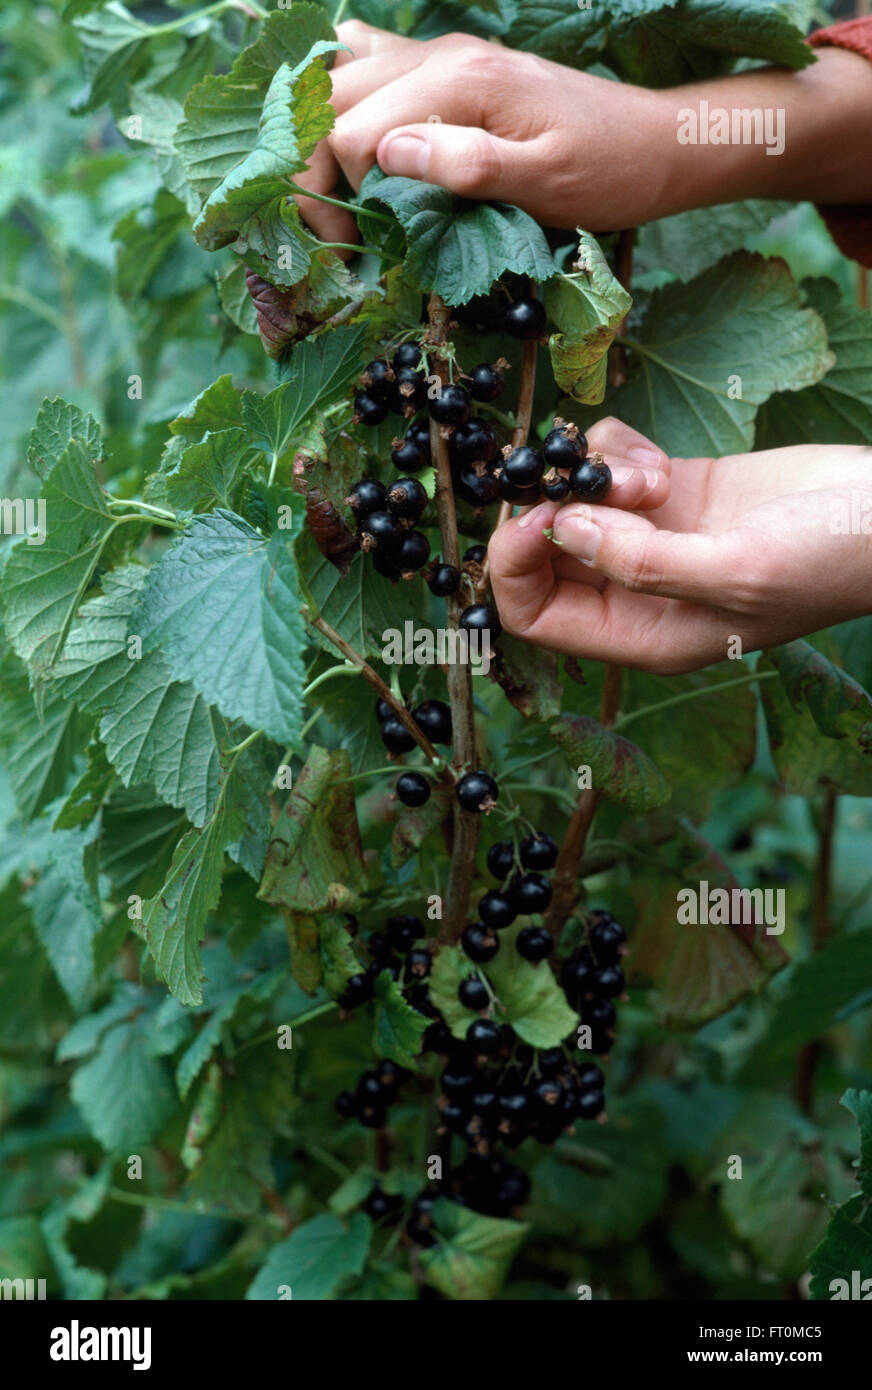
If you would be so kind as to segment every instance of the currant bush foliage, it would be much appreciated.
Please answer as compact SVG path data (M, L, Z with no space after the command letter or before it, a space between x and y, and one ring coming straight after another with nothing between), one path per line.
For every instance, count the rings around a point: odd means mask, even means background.
M808 209L748 203L683 215L638 229L633 295L617 281L614 238L547 233L519 208L460 200L439 187L369 171L355 203L367 254L348 265L306 229L290 195L331 120L329 67L339 44L324 6L164 5L9 2L0 54L2 185L3 496L45 502L45 543L4 537L2 551L0 939L1 1275L43 1277L64 1298L222 1298L417 1299L423 1289L451 1299L574 1297L579 1282L611 1297L769 1297L811 1272L810 1297L823 1298L846 1269L872 1276L870 1090L845 1091L861 1142L837 1102L847 1080L869 1075L867 843L872 789L872 618L764 654L756 668L738 660L683 678L624 672L618 729L600 723L603 673L501 638L489 681L475 679L485 764L530 822L560 839L575 800L575 769L588 765L602 798L560 950L574 952L589 905L602 902L630 926L630 998L609 1067L609 1122L520 1156L519 1220L420 1195L434 1142L425 1016L387 969L376 975L373 1001L338 1018L364 968L348 913L369 933L446 892L452 795L438 781L423 806L393 803L370 689L324 633L324 623L389 683L382 633L445 622L421 578L394 585L352 546L336 564L317 539L340 543L349 490L364 472L389 482L390 422L365 430L352 405L364 363L423 332L429 294L456 308L446 354L463 370L506 356L506 382L517 387L523 346L495 329L494 309L535 281L548 314L548 344L539 352L533 427L615 413L683 456L810 441L869 441L871 317L849 301L851 274ZM351 12L418 38L460 28L618 79L658 87L727 71L739 60L808 64L803 6L749 1L442 4L367 2ZM558 1049L577 1021L552 969L515 951L518 921L485 971L503 1019L528 1049ZM788 932L677 925L676 893L705 879L712 888L755 882L789 887ZM394 1107L388 1172L379 1140L332 1109L367 1057L421 1074ZM829 941L810 959L817 825L835 795L842 809ZM457 995L476 968L451 940L434 955L428 995L458 1040L474 1016ZM826 1059L812 1116L789 1098L796 1051L824 1037ZM400 671L404 697L443 698L441 671ZM485 516L458 501L461 547L488 539ZM467 916L489 888L483 852L500 834L487 821ZM414 1202L415 1260L386 1217ZM608 384L608 353L621 333L627 380ZM745 1180L723 1180L728 1155L744 1155ZM724 391L725 363L744 383L739 396Z

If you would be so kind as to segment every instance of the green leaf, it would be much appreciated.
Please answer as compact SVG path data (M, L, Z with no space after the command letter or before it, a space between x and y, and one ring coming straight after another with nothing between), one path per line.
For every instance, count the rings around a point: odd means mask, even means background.
M35 679L44 674L58 657L76 609L84 593L104 544L118 523L108 509L94 470L99 451L78 437L71 440L52 469L42 491L48 522L44 543L32 546L26 537L15 545L6 566L3 589L4 621L7 634L16 652L27 662Z
M191 443L200 442L210 432L217 433L243 425L243 392L233 386L231 376L225 373L195 398L181 415L171 422L169 431Z
M833 363L823 322L813 310L802 307L797 287L784 261L739 251L685 284L676 281L653 293L641 326L626 335L632 352L629 381L608 398L608 407L658 443L667 453L685 456L718 456L752 449L756 408L776 391L797 391L820 379Z
M668 271L682 280L690 279L722 257L743 247L750 236L765 230L773 220L791 208L790 202L747 200L713 207L693 209L648 223L639 229L634 258L634 274Z
M174 467L163 475L162 493L169 506L180 511L201 512L219 508L232 511L246 463L254 452L243 428L224 429L216 434L207 433L202 441L188 445L180 455Z
M106 1295L107 1277L103 1271L80 1264L70 1248L69 1233L72 1222L87 1224L97 1215L104 1203L111 1178L111 1166L105 1162L92 1177L79 1179L72 1196L55 1199L41 1220L41 1226L47 1248L60 1279L65 1299L80 1301L98 1301Z
M377 1056L390 1058L403 1067L414 1070L415 1060L421 1049L421 1039L431 1021L407 1003L398 984L387 971L381 971L375 981L376 1003L374 1017L373 1046Z
M344 919L334 916L321 917L319 924L319 947L323 969L324 987L334 1000L344 993L350 978L361 971L361 965L352 948L348 925Z
M56 815L52 825L52 830L73 829L90 823L100 811L110 793L115 782L115 772L107 759L103 745L94 737L86 749L87 767L69 793L61 809Z
M866 990L865 982L872 979L872 928L836 937L807 959L793 962L773 986L769 995L769 1011L765 1032L755 1045L752 1060L778 1061L794 1056L803 1044L821 1036L839 1023L853 1001L864 998Z
M43 481L50 473L74 438L81 440L93 457L98 458L102 455L102 440L99 426L91 415L86 415L76 406L60 398L44 399L38 411L35 423L30 435L27 451L28 464Z
M271 1188L276 1180L271 1157L277 1138L286 1128L290 1088L293 1083L294 1052L262 1047L239 1052L234 1061L233 1075L225 1077L217 1062L210 1067L195 1097L182 1156L191 1170L187 1185L194 1200L206 1207L222 1207L237 1216L250 1216L262 1210L264 1188Z
M778 669L780 682L768 681L761 689L770 745L778 774L787 788L809 797L827 786L856 795L872 794L872 700L864 688L837 665L838 651L835 639L827 633L815 637L825 650L821 651L804 639L767 651L760 664L765 669Z
M498 1295L513 1260L530 1229L528 1224L485 1216L440 1197L433 1206L434 1231L439 1243L420 1252L419 1258L428 1282L447 1298L469 1301L492 1300Z
M306 161L318 142L330 133L335 115L329 101L331 80L316 55L293 68L284 63L273 76L263 104L253 142L248 121L248 88L239 89L244 101L242 122L232 133L224 123L219 129L225 149L229 134L235 136L237 152L244 156L230 168L211 192L193 229L197 241L208 250L215 250L235 240L252 218L260 216L274 203L289 194L289 178L307 167ZM229 92L228 79L215 79Z
M329 559L321 555L309 531L305 530L297 543L298 563L317 613L357 651L372 658L381 659L385 648L385 631L404 631L398 621L394 586L390 581L380 576L362 554L355 555L345 576ZM427 626L427 607L424 586L409 584L404 592L403 621L411 621L417 627ZM323 649L335 654L335 647L314 630L312 636Z
M287 8L270 12L263 24L255 41L241 52L233 64L232 74L235 79L254 81L265 87L283 63L294 65L302 62L317 45L324 52L329 52L335 38L335 33L323 8L316 3L300 3L296 1Z
M37 881L24 897L32 912L35 930L48 956L57 977L74 1009L80 1010L87 1004L94 986L93 941L102 924L102 912L92 875L86 872L84 857L88 851L88 836L81 830L57 830L48 838L47 855L40 865L41 872Z
M190 684L175 682L160 652L146 653L139 661L128 656L127 628L149 572L135 564L116 569L103 578L103 593L83 605L53 672L53 688L87 712L101 714L99 729L108 757L125 785L152 781L159 795L172 805L185 809L193 824L202 827L216 799L219 781L219 743L227 728Z
M618 329L632 307L632 299L612 273L595 238L578 228L579 246L571 274L558 273L548 283L545 294L545 306L558 331L550 336L549 345L554 378L558 387L583 404L598 404L605 394L608 352Z
M662 805L670 799L671 789L655 764L640 747L588 717L564 715L550 728L551 735L564 751L574 768L585 766L591 769L592 787L608 798L625 806L629 811L640 812Z
M130 633L142 637L145 652L159 648L175 679L189 682L228 718L244 720L252 729L261 729L285 744L296 744L302 722L303 653L305 630L300 610L302 605L292 547L293 532L276 532L269 541L232 512L220 510L194 518L184 533L149 573L141 601L130 620Z
M65 790L73 765L73 758L86 741L90 721L84 719L71 704L51 693L45 698L41 720L37 711L24 666L8 649L0 661L0 750L19 812L28 821Z
M555 272L554 262L542 231L529 215L508 204L470 203L439 186L401 177L388 177L375 165L364 178L360 191L362 232L369 236L365 209L381 204L390 208L405 232L406 246L404 265L407 275L422 289L436 292L450 305L462 305L476 295L486 294L505 271L526 275L537 281L548 280ZM381 240L383 233L373 229L372 235Z
M464 1039L468 1028L475 1015L459 1001L458 992L461 981L477 973L474 966L460 946L442 946L435 957L429 978L429 986L431 998L455 1037Z
M428 801L421 807L400 806L394 825L391 840L391 866L396 869L405 864L412 855L416 854L429 835L435 832L453 813L451 790L437 783L432 789Z
M128 1017L104 1030L91 1059L76 1067L71 1081L71 1093L90 1130L108 1153L123 1155L139 1152L163 1127L174 1111L176 1103L171 1074L160 1053L159 1041L154 1038L154 1011L138 1012L127 999Z
M291 1236L273 1247L246 1293L246 1299L266 1301L292 1297L293 1301L307 1300L316 1301L333 1299L346 1277L361 1274L366 1262L372 1236L372 1223L364 1213L356 1212L345 1223L331 1213L323 1213L298 1226ZM282 1293L289 1288L292 1294Z
M491 662L490 678L500 685L511 704L527 718L540 723L556 718L560 712L562 688L556 654L533 646L504 633L495 649Z
M500 950L487 967L487 974L502 1009L496 1010L499 1021L509 1023L520 1039L533 1047L548 1048L558 1046L569 1034L574 1034L578 1019L568 1004L555 976L547 963L534 964L524 959L515 948L515 941L524 924L518 923L500 933Z
M138 19L118 0L111 1L72 22L81 42L88 86L84 94L78 98L74 109L79 114L97 109L107 101L122 83L133 81L144 61L151 27Z
M312 748L276 823L258 896L264 901L302 913L357 910L365 882L364 861L352 784L348 782L351 764L345 750L328 751L317 746Z
M116 263L116 282L118 291L123 298L135 301L147 296L149 284L176 243L183 229L187 231L188 221L185 206L170 192L162 188L150 205L133 209L122 218L114 229L113 238L118 244Z
M48 1255L39 1221L33 1214L0 1218L0 1279L38 1279L47 1277Z
M247 286L245 263L238 259L228 272L220 277L217 282L220 302L225 312L231 320L242 332L253 335L258 332L257 313Z

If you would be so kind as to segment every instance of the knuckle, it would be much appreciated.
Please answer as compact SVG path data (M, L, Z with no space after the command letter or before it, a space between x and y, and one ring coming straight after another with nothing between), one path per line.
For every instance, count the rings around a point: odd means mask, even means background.
M337 27L336 32L339 42L348 44L353 50L356 40L358 44L375 31L373 27L359 19L351 18L340 23Z
M649 592L658 588L662 582L662 575L654 563L648 547L644 542L634 539L622 543L616 551L612 568L621 583L628 589L635 592Z
M455 154L451 177L451 185L459 196L473 198L482 190L495 182L499 175L499 160L495 150L485 132L470 129L462 148Z

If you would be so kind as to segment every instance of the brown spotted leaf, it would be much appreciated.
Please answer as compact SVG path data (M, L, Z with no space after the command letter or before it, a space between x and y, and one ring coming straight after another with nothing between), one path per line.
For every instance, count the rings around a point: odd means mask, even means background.
M633 812L644 811L664 804L671 797L671 789L653 761L641 748L587 716L563 715L551 728L550 732L575 767L590 766L593 788L609 799L617 801Z

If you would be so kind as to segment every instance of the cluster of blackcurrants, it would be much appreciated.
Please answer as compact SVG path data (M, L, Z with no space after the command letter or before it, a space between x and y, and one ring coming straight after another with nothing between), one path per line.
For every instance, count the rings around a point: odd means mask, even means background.
M485 892L478 905L479 920L465 928L461 938L462 949L475 964L485 964L496 955L500 947L499 932L513 923L517 917L545 912L551 901L553 887L543 871L554 868L558 854L558 845L548 834L534 834L521 841L517 857L512 840L500 841L491 846L487 855L487 864L491 873L503 886ZM522 928L516 936L516 949L523 958L535 964L551 955L553 944L552 937L545 927L531 924ZM460 999L468 1008L485 1008L487 990L481 980L474 977L461 983Z
M601 1056L609 1052L615 1037L616 1011L614 1000L625 992L625 979L620 961L627 950L625 931L607 910L596 910L590 915L586 942L574 951L561 969L560 980L568 1003L579 1013L581 1023L591 1028L588 1050Z
M431 954L426 947L416 947L415 943L426 936L426 928L419 917L409 914L399 914L387 919L384 932L371 933L366 943L371 957L370 964L348 980L345 991L338 1001L341 1007L350 1010L366 1002L373 995L375 978L386 969L394 980L401 980L404 988L412 989L429 975L432 962Z
M379 1129L385 1127L389 1107L397 1099L401 1085L412 1073L389 1059L383 1059L374 1067L363 1072L354 1090L343 1090L336 1099L336 1111L342 1118L354 1118L367 1128Z
M432 1181L429 1187L419 1192L411 1201L405 1225L405 1234L416 1245L426 1248L436 1244L432 1210L437 1199L443 1197L486 1215L506 1218L527 1201L531 1186L530 1179L525 1171L500 1154L486 1160L472 1152L467 1160L453 1169L442 1179ZM394 1226L406 1213L406 1203L402 1195L386 1192L378 1183L371 1190L360 1208L382 1227Z
M463 774L455 784L455 794L462 807L471 812L489 811L497 802L499 793L495 779L486 771L479 770ZM452 719L449 704L437 699L431 699L423 702L409 712L424 735L434 744L450 745L452 737ZM410 752L415 746L415 739L386 700L380 698L376 704L376 715L383 743L390 754L397 756ZM395 794L402 803L411 807L420 807L428 801L431 793L431 780L423 773L413 768L401 773L395 786Z

